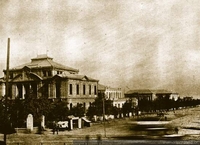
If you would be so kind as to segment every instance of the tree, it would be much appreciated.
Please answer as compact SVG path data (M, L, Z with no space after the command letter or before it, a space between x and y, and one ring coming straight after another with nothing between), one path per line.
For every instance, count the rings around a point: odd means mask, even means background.
M103 100L105 96L103 95L99 95L95 100L90 106L88 109L87 114L87 116L92 117L95 115L100 116L103 114ZM111 100L106 100L104 101L105 105L105 114L109 115L114 114L112 115L116 114L116 110L114 106L113 105L113 101Z
M8 108L9 108L7 104L8 104L8 103L2 100L0 102L0 133L4 134L4 142L6 142L6 136L7 134L11 134L16 132L14 128L12 127L10 119L10 114L8 112Z
M25 127L26 123L25 125L26 119L28 114L32 114L34 118L34 125L36 126L40 125L41 121L41 116L43 115L47 116L49 112L51 107L51 102L46 98L45 97L37 98L37 96L30 91L30 93L26 95L25 99L21 100L22 99L17 98L14 100L12 102L10 106L9 113L11 117L12 118L10 118L13 123L14 126L17 127Z
M85 114L85 109L83 105L84 104L77 104L77 106L72 107L71 111L70 109L70 114L75 116L78 117L83 117Z
M132 104L131 100L127 100L122 107L122 111L124 115L130 112L133 112Z
M18 98L16 98L16 99L12 101L10 107L9 112L11 121L13 125L13 127L25 127L25 119L27 116L26 117L24 108L23 104L24 106L23 100L21 100Z
M69 110L67 101L55 100L55 101L51 103L51 107L47 116L47 118L49 121L53 121L66 120L68 115L69 115Z

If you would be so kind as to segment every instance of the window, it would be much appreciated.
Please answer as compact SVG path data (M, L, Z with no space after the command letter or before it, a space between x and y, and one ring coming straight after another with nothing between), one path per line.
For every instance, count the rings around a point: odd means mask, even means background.
M13 73L11 71L10 75L10 79L13 79Z
M62 71L57 71L57 74L62 74Z
M97 93L97 89L95 85L94 87L94 93L96 96Z
M46 72L47 71L43 70L43 76L46 77Z
M51 71L48 71L48 76L52 76L52 75Z
M78 96L79 94L79 84L77 84L76 87L76 92Z
M91 85L89 85L89 95L91 95Z
M85 95L85 94L86 90L85 92L86 87L87 86L83 85L83 95Z
M70 109L72 109L73 105L74 104L70 103Z
M72 95L73 89L72 88L72 84L70 84L70 95Z

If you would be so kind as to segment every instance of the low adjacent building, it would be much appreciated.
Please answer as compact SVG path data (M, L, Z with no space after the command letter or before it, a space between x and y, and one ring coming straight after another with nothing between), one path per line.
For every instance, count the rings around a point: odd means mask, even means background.
M98 92L100 93L104 93L105 97L105 99L108 99L113 101L113 106L115 106L119 108L122 108L123 104L126 102L126 98L124 97L124 93L121 88L113 88L99 84L98 87Z

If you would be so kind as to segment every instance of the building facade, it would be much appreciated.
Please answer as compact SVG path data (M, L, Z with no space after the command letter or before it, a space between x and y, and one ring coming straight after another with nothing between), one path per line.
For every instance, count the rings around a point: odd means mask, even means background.
M89 107L90 103L94 101L97 96L98 84L98 80L89 77L85 75L79 75L79 70L58 63L52 60L54 59L45 55L39 55L35 58L31 59L31 62L13 68L9 70L9 91L8 98L13 99L17 98L24 99L31 93L35 95L37 98L42 97L46 97L53 100L56 99L67 100L69 104L69 108L78 104L79 103L83 104L87 108ZM2 81L1 80L1 85L0 89L1 89L0 95L4 97L5 93L3 90L5 88L5 84L3 80L5 80L7 76L6 75L6 70L4 70L4 77Z

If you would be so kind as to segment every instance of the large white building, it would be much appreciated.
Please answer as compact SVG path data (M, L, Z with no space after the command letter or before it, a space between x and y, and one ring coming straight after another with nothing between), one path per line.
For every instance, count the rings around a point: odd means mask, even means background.
M113 101L113 106L115 106L119 108L122 108L123 104L126 102L126 98L124 97L124 93L122 89L120 88L114 88L106 86L99 84L98 87L99 91L100 89L103 90L104 94L105 94L105 98Z
M89 77L85 75L78 74L79 70L60 64L56 62L50 57L46 55L39 55L35 58L32 58L30 62L14 67L9 70L9 90L8 99L14 99L17 97L23 99L32 92L35 96L40 97L46 97L53 100L56 99L67 100L69 104L69 108L78 104L79 103L83 104L87 108L89 107L90 103L92 103L97 96L98 86L98 80ZM0 96L5 96L5 88L6 70L4 70L4 77L0 81Z

